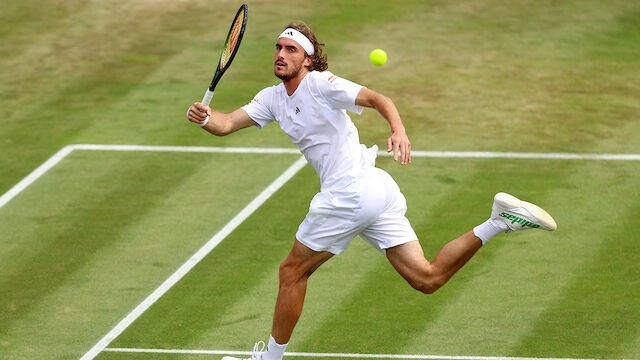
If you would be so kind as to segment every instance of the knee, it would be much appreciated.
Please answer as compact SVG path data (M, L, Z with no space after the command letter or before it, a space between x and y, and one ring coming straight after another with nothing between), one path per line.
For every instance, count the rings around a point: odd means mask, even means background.
M435 276L426 276L419 279L414 279L408 281L411 286L415 289L425 294L432 294L436 292L440 288L444 285L444 281Z
M439 288L427 282L411 282L410 285L415 289L425 294L432 294Z
M279 265L279 281L280 287L286 287L291 286L297 283L302 277L297 270L298 267L292 262L286 259Z

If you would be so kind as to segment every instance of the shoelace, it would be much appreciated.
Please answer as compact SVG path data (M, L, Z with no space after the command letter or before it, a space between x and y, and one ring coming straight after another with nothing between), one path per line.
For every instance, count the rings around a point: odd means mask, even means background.
M261 360L262 354L264 353L266 345L265 345L264 341L258 341L254 346L253 352L251 358L251 360Z

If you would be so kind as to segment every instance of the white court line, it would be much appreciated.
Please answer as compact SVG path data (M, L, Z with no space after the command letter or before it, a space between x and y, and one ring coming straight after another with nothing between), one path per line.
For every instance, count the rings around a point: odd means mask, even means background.
M505 357L483 356L460 356L438 355L418 355L386 354L370 354L348 353L316 353L294 352L285 352L284 356L297 357L346 358L362 358L385 359L416 359L439 360L599 360L597 359L556 358L524 357ZM106 348L104 352L135 353L149 353L172 354L216 355L224 355L251 356L252 352L246 351L203 350L153 349L121 348Z
M636 161L640 160L640 154L592 154L570 153L528 153L506 152L469 152L447 151L411 151L411 156L416 157L456 158L500 158L523 159L539 159L562 160L617 160ZM378 155L390 155L385 152L379 151Z
M504 158L527 159L543 159L576 160L640 160L640 154L591 154L569 153L528 153L506 152L471 152L449 151L411 151L412 157L458 158ZM211 153L249 153L272 154L300 154L299 150L295 148L272 148L224 147L177 146L155 146L133 145L110 145L88 144L71 145L78 150L126 151L147 151L170 152L188 152ZM385 151L378 151L378 155L383 156L391 156L392 154Z
M235 153L248 154L252 153L263 154L300 154L299 150L295 148L259 148L237 147L213 147L191 146L158 146L136 145L111 145L89 144L78 144L73 145L74 149L81 150L110 151L134 151L167 152L181 152L204 153Z
M52 168L69 154L73 150L73 146L66 146L59 151L18 183L0 197L0 209L21 192Z

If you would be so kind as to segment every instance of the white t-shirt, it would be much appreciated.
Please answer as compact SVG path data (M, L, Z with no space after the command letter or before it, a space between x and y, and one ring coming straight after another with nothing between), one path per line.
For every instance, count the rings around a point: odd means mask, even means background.
M363 107L355 105L355 100L362 86L338 77L327 71L322 72L312 71L305 76L294 93L289 97L283 83L263 89L255 97L250 103L242 107L260 129L275 120L302 153L319 175L322 190L332 190L346 187L362 176L366 167L375 165L375 149L368 149L359 143L358 131L345 110L360 114Z

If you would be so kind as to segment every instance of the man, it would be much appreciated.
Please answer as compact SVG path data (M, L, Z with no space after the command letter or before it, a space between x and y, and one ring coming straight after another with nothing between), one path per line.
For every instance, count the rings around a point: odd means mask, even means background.
M299 227L292 250L279 267L279 288L271 334L266 351L262 342L257 343L251 359L281 360L302 310L307 280L315 270L334 255L342 253L357 234L384 254L396 270L416 289L425 293L432 293L446 283L475 253L488 240L499 233L538 228L552 231L557 227L553 218L540 208L504 193L495 195L490 219L445 245L431 263L426 259L417 237L405 215L406 201L393 179L384 171L374 167L377 147L369 149L360 144L357 130L345 110L360 113L364 107L375 108L390 125L391 134L387 141L387 152L393 151L393 159L405 165L411 162L411 145L396 107L390 99L372 90L338 77L327 71L326 55L322 55L322 45L305 23L295 22L288 25L278 38L274 56L274 73L283 83L261 90L249 104L228 114L217 112L199 103L194 103L188 112L188 119L213 134L223 136L250 126L262 127L275 120L318 173L322 190L312 198L308 214Z

